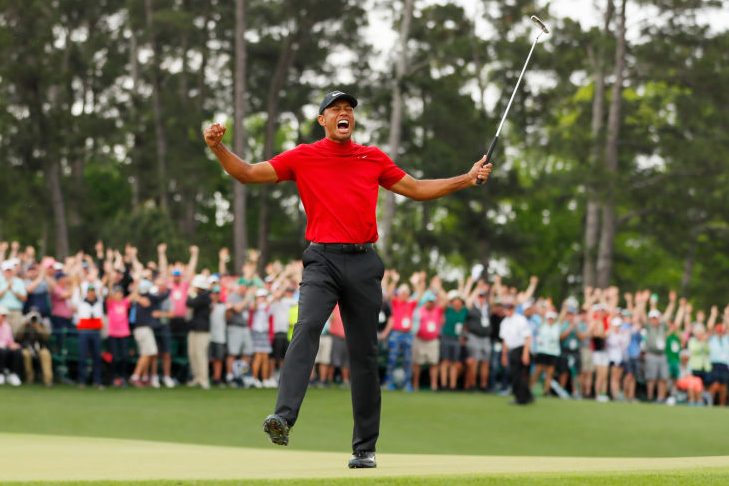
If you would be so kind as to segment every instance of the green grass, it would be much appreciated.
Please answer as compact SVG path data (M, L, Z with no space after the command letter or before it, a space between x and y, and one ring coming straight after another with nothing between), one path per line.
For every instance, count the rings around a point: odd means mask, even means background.
M551 486L557 484L561 486L611 486L618 484L625 486L724 486L729 480L729 469L714 470L708 469L688 472L671 472L658 475L654 473L604 474L560 474L465 476L374 478L361 478L356 481L357 486L449 486L455 484L462 486L498 486L502 485L525 486ZM138 481L63 482L63 486L117 486L122 485L149 486L230 486L244 484L254 486L348 486L356 483L350 478L337 479L291 480L263 481L250 480L240 481ZM11 483L15 486L25 485L32 486L50 486L58 483L40 482Z
M729 455L729 410L636 404L577 402L548 399L526 408L509 406L507 398L478 394L422 392L418 394L383 393L382 434L377 448L381 452L486 455L518 455L608 457L664 457ZM254 447L271 447L261 431L261 422L274 406L275 392L270 390L212 390L208 392L186 389L164 390L109 389L102 391L69 387L44 388L27 386L18 388L0 387L1 431L7 432L138 439L200 444ZM352 425L349 391L316 389L308 393L298 423L292 432L290 448L298 450L349 451Z

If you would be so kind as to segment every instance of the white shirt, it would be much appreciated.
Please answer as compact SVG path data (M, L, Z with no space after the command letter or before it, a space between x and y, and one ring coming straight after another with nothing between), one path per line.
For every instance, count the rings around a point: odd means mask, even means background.
M76 308L76 315L77 319L102 318L104 317L104 312L102 299L98 299L93 303L91 303L86 300L76 299L74 303Z
M273 323L274 333L287 333L289 329L290 308L297 303L294 299L288 297L284 297L271 303L270 307L270 311L273 316Z
M520 314L514 313L513 315L502 319L499 336L510 350L519 347L524 346L526 338L531 337L531 328L526 318Z

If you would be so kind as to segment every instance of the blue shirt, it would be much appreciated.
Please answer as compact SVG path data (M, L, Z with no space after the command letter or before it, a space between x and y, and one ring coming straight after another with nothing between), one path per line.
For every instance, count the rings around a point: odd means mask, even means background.
M710 363L717 363L729 365L729 336L725 335L721 336L713 335L708 339Z
M26 296L27 294L25 284L19 277L13 277L10 283L0 274L0 291L2 291L9 287L0 299L0 304L10 311L22 311L24 302L17 298L15 294Z

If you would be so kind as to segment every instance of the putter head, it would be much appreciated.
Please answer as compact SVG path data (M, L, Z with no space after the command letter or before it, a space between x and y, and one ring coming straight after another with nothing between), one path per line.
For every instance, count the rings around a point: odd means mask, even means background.
M544 34L549 34L550 32L549 28L545 25L543 21L535 15L532 15L530 18L532 22L536 24L541 30Z

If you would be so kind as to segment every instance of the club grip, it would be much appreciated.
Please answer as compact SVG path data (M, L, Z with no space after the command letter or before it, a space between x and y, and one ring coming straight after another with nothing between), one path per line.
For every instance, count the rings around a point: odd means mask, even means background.
M498 136L495 136L492 140L486 154L486 160L485 164L491 162L491 157L494 150L497 144L498 138ZM477 180L477 185L481 185L485 182L481 180Z

